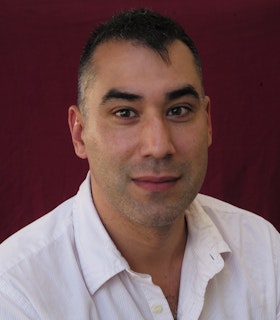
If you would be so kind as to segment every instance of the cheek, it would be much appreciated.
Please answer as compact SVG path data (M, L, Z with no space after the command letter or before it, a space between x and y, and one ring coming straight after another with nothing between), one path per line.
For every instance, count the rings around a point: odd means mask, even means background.
M177 153L182 155L185 159L194 160L204 159L203 161L207 158L209 141L208 136L208 129L204 126L193 126L181 131L176 133L175 142L176 140L176 147Z
M121 159L129 158L133 152L137 144L136 137L138 136L132 134L125 129L121 130L115 130L107 125L102 125L100 124L93 129L88 130L85 137L85 142L88 156L97 157L103 159L103 161L108 161L117 162Z

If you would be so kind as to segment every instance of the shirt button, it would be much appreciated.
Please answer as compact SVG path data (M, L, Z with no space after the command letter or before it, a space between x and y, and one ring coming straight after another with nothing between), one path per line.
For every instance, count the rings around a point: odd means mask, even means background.
M163 308L161 305L154 305L152 308L152 312L158 314L162 312Z

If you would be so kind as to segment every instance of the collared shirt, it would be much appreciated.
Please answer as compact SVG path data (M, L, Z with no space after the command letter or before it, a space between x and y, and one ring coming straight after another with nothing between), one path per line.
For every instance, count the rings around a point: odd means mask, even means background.
M57 320L85 319L104 320L173 319L166 299L160 288L154 285L150 276L133 272L112 241L99 218L92 201L89 175L76 196L70 199L51 212L23 229L0 245L0 319L19 320L32 319ZM188 238L182 266L177 319L223 320L234 319L270 320L279 319L279 257L280 249L278 232L264 219L220 201L203 195L197 195L186 214L188 225Z

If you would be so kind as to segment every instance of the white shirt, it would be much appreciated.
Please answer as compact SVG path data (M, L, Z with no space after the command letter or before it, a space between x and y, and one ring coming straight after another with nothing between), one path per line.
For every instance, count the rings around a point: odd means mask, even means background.
M101 320L148 320L153 319L164 320L173 319L167 302L160 288L153 284L150 276L133 272L112 241L102 224L92 202L89 175L76 196L68 200L53 211L23 229L0 245L0 319L7 320L39 319L50 320L84 320L88 319ZM223 320L236 319L269 320L280 319L279 310L279 236L277 231L262 218L207 196L198 195L186 213L188 224L188 237L182 269L178 310L178 319Z

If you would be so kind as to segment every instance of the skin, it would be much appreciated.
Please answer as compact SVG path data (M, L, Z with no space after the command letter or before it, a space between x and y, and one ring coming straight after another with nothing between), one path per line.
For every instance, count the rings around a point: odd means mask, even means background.
M190 50L181 42L177 40L168 46L169 62L164 62L158 53L141 45L125 41L111 41L99 45L94 54L94 76L87 85L85 94L86 112L81 112L75 105L69 108L69 125L76 154L81 158L88 159L91 175L92 192L93 200L102 221L111 237L134 271L151 274L155 284L159 285L166 296L173 314L175 314L178 301L181 267L187 236L185 217L185 211L199 191L204 179L207 166L208 148L212 141L212 134L209 98L203 94L202 84Z

